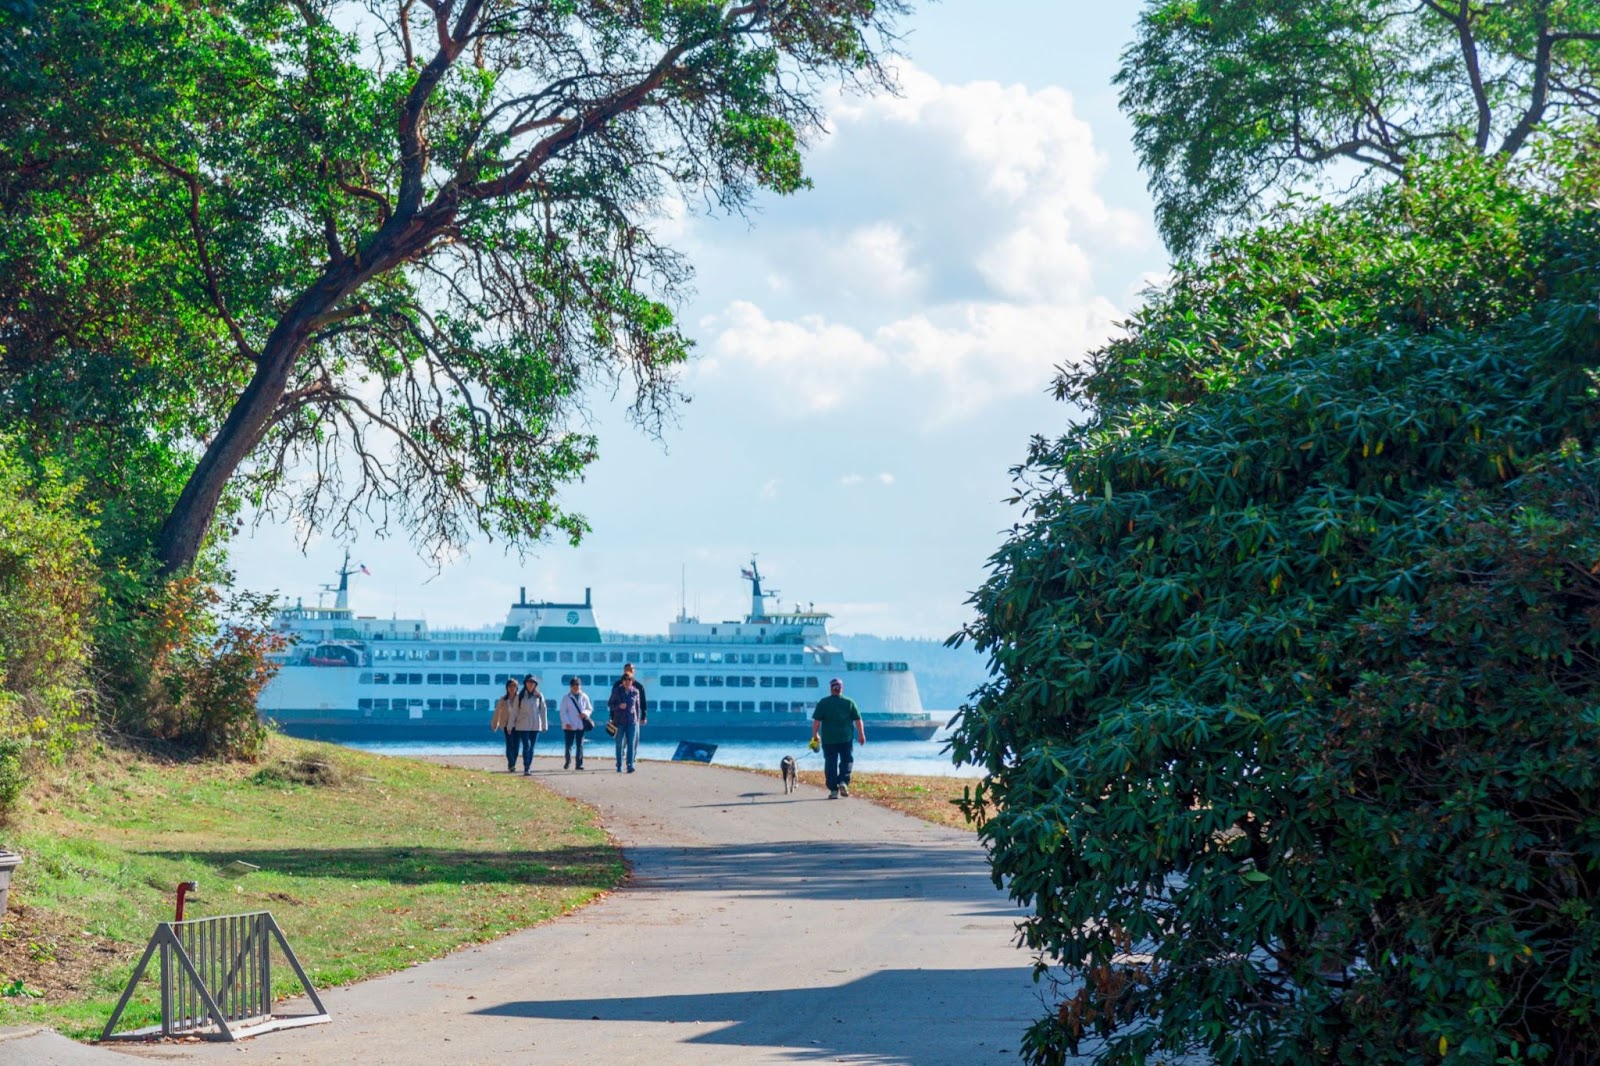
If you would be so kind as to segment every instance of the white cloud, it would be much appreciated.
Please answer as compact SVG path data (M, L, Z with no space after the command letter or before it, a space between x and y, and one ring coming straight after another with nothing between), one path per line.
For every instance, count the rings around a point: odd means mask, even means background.
M1088 123L1075 116L1071 93L986 82L944 84L914 67L904 66L899 97L832 98L829 133L811 155L816 191L768 205L750 240L716 248L710 258L731 284L721 311L702 319L705 356L697 367L702 386L724 380L744 398L762 397L780 417L802 417L837 411L910 409L923 428L981 416L1008 398L1045 393L1057 367L1077 361L1109 338L1122 311L1126 281L1101 277L1105 260L1147 247L1151 232L1137 214L1112 206L1096 185L1105 166ZM764 279L765 292L752 292L749 278Z
M893 484L895 479L892 474L886 472L877 475L877 480L882 484L886 486Z
M864 483L865 479L862 475L856 474L849 474L840 478L840 484L844 486L851 487Z
M766 482L762 486L759 494L762 499L775 499L778 495L779 479L771 479Z
M887 358L853 328L808 315L794 321L772 321L756 305L738 300L721 315L702 320L702 326L716 331L710 355L699 363L701 373L716 373L724 358L752 367L782 396L795 401L808 413L836 408L866 373L884 364Z

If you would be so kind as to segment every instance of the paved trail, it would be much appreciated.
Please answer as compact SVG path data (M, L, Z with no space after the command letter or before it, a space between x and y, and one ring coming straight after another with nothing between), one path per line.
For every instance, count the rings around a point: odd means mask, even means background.
M625 887L597 903L544 926L356 986L322 992L333 1023L264 1035L236 1046L215 1043L139 1047L138 1057L163 1060L428 1066L498 1062L645 1064L869 1063L876 1065L1015 1063L1020 1032L1042 1010L1027 956L1011 942L1018 913L991 884L981 850L969 833L941 828L854 799L830 801L814 786L787 797L776 778L723 768L642 762L638 774L618 775L604 758L580 775L543 758L535 763L535 780L598 807L609 830L624 847L633 875ZM137 1066L122 1054L44 1035L0 1041L0 1066ZM499 758L444 760L489 773Z

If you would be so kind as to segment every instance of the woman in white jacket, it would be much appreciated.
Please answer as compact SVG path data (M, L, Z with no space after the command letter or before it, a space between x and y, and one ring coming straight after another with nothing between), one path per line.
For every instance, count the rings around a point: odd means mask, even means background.
M589 697L582 691L580 678L573 676L570 680L568 693L562 697L559 706L559 716L564 736L564 769L572 769L574 748L576 752L576 768L581 771L584 767L584 732L593 728L592 705Z

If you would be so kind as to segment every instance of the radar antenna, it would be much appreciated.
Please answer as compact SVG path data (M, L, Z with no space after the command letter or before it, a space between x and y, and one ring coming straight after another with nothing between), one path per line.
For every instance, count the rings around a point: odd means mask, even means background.
M767 620L766 599L779 597L780 593L776 590L764 591L762 587L762 576L759 571L755 553L752 553L749 568L741 568L741 576L752 583L752 606L747 622L760 622Z

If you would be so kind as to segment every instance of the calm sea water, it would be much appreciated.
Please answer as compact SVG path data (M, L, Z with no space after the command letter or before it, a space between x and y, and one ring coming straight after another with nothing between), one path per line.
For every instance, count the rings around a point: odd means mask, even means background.
M874 744L869 733L867 746L856 748L856 771L936 776L979 777L982 770L970 766L954 767L947 750L947 730L942 730L928 741L891 741ZM776 769L783 755L795 755L802 770L821 770L821 756L806 750L806 735L792 741L728 741L717 745L712 764L747 768ZM371 752L398 755L503 755L504 747L497 734L486 734L484 743L419 741L380 743L352 743L348 746ZM700 736L651 736L651 727L646 726L639 754L643 759L670 760L681 740L702 741ZM603 767L614 755L613 742L598 731L586 746L586 762ZM562 736L558 730L540 734L535 756L561 755Z

